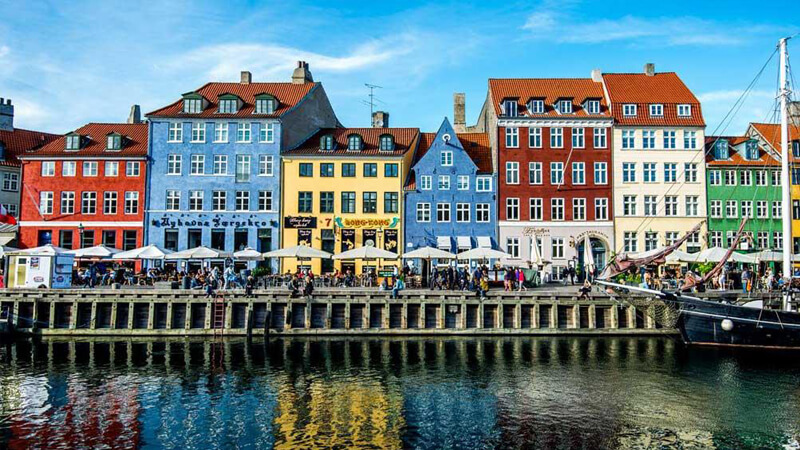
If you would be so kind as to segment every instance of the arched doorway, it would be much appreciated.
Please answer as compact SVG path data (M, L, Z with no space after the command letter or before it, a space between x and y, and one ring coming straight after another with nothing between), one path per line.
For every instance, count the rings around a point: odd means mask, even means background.
M590 241L592 246L592 252L595 266L598 274L605 268L608 254L608 247L601 238L590 237ZM584 266L585 266L584 256L585 252L584 248L586 240L584 239L579 242L577 247L578 267L582 275L585 274Z

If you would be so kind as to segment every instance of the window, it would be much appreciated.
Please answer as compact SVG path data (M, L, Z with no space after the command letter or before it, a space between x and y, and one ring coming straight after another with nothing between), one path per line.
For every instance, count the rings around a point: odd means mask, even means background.
M19 173L3 172L3 183L2 190L5 191L16 192L19 188Z
M259 127L259 138L260 142L265 143L273 143L275 136L275 123L262 123Z
M666 149L676 149L676 131L672 130L665 130L663 133L663 147Z
M623 116L631 117L637 115L637 105L635 104L624 104L623 107Z
M76 176L76 162L74 161L63 161L62 164L62 176L65 177L72 177Z
M179 143L183 141L183 124L181 123L174 122L169 124L168 138L168 142L173 143Z
M48 215L53 214L54 193L47 191L41 191L40 194L39 212L43 215Z
M62 191L61 196L61 201L60 210L62 215L74 214L75 192L70 192Z
M492 192L492 178L489 176L480 176L476 178L477 192Z
M686 196L685 200L686 206L686 216L699 216L699 201L698 196Z
M563 162L551 162L550 167L550 183L553 185L561 185L563 182Z
M598 100L589 100L585 103L587 103L587 110L589 114L599 114L600 110L600 101Z
M697 145L696 132L692 131L684 130L684 149L696 149Z
M573 198L573 220L578 221L582 221L586 220L586 198Z
M248 182L250 181L251 169L251 155L236 155L236 165L235 182L239 183Z
M767 184L767 172L764 170L756 170L755 173L755 182L756 186L766 186Z
M348 151L358 151L362 149L362 139L360 135L354 134L348 135Z
M665 202L665 216L678 216L678 196L665 196L664 200Z
M432 189L432 176L428 175L425 175L420 177L420 188L423 190L428 190Z
M450 215L450 203L437 203L437 222L451 222Z
M544 113L544 100L538 99L533 99L529 101L528 106L529 112L532 114L540 114Z
M737 182L736 177L736 171L732 170L726 170L724 174L725 176L725 185L728 186L735 186Z
M356 167L355 163L343 163L342 166L342 177L355 177L356 175Z
M767 232L760 231L758 232L757 233L757 244L758 248L763 250L765 249L769 249L769 233Z
M355 206L356 202L355 197L355 192L342 192L342 213L355 213Z
M313 177L313 163L299 163L299 176L302 177Z
M137 245L137 230L123 230L123 245L122 249L125 251L136 249Z
M656 134L654 130L643 130L643 149L655 149L655 134Z
M529 216L531 221L543 221L543 198L529 198Z
M677 113L679 117L687 117L691 116L691 105L687 104L679 104L677 107Z
M56 165L54 161L43 161L41 167L41 176L44 177L51 177L55 176L55 165Z
M392 151L394 148L394 141L392 135L385 134L380 136L379 143L379 147L380 151Z
M490 222L490 204L486 203L477 203L476 206L476 222L481 223L486 223Z
M273 211L273 195L272 191L258 191L258 211Z
M204 192L201 190L190 190L189 193L189 211L203 211L203 204Z
M766 201L760 200L756 202L756 213L758 218L765 219L763 218L768 218L768 202Z
M572 162L572 183L576 185L581 185L585 184L585 162Z
M236 191L235 204L235 211L250 211L250 191Z
M202 102L202 98L184 98L183 103L183 113L199 113L203 111Z
M320 138L320 150L328 151L332 151L334 148L334 141L332 136L330 135L325 135Z
M384 192L384 213L397 213L399 210L399 194L396 192Z
M178 211L180 208L180 199L181 193L177 190L166 190L166 200L165 209L168 211Z
M716 186L721 185L721 172L718 170L712 170L710 171L709 172L709 183L710 185L714 185Z
M66 137L66 143L65 141L66 150L79 150L81 145L81 136L73 134Z
M623 195L623 216L636 216L636 195Z
M204 168L205 156L201 155L193 154L190 158L190 175L204 175Z
M721 200L711 200L710 203L710 212L709 210L710 217L715 218L721 218L722 214L722 204Z
M463 191L468 190L469 190L469 176L467 175L459 175L457 178L457 190Z
M519 184L519 162L506 162L506 184Z
M363 202L362 209L363 213L377 213L377 192L363 192L362 197Z
M82 208L81 210L82 214L96 214L97 194L96 192L82 192Z
M506 220L519 220L519 208L520 204L519 202L519 198L506 198Z
M729 200L727 201L726 202L726 208L725 215L726 213L726 218L738 218L738 202L734 200Z
M517 237L508 237L506 240L506 252L513 258L519 258L520 252L520 239Z
M196 143L201 143L205 142L205 123L192 123L191 132L191 142Z
M635 232L626 231L623 235L624 249L625 252L638 252L638 246L637 233Z
M799 185L800 183L800 168L792 168L790 173L791 177L791 184L794 185Z
M181 175L181 155L174 154L170 154L168 157L168 162L167 175Z
M164 229L164 243L165 249L173 251L178 251L178 234L179 234L178 230L172 229Z
M783 246L783 233L781 232L773 232L773 243L775 250L782 250Z
M332 163L321 163L320 166L320 177L334 177L334 164Z
M563 128L550 128L550 146L553 148L563 148Z
M139 210L139 192L132 191L134 192L125 192L124 196L125 200L124 211L125 214L138 214Z
M720 231L712 231L708 234L710 235L710 241L709 245L712 247L722 247L723 243L722 242L722 232Z
M399 176L399 167L397 163L385 163L384 166L384 177L389 178L394 178Z
M600 185L604 185L608 183L608 176L607 163L603 162L594 162L594 184Z
M572 148L585 148L585 128L572 128Z
M212 211L225 211L227 208L227 192L220 190L212 191Z
M657 196L651 195L644 195L644 215L652 217L652 216L656 216L657 212Z
M772 215L773 219L781 219L782 217L782 201L775 201L773 202L772 203Z
M456 222L470 222L470 203L456 203Z
M424 222L422 223L430 222L431 211L431 207L430 203L417 203L416 212L416 218L417 222Z
M90 162L83 162L83 177L96 177L98 174L98 164L95 160Z
M643 181L646 183L652 183L657 182L656 173L656 163L643 163Z
M438 190L449 190L450 188L450 176L446 175L439 175L438 180Z
M237 124L237 142L242 143L247 143L251 142L251 123L246 122L242 122Z
M664 163L664 182L669 183L673 183L677 182L677 163Z
M697 163L684 163L684 181L688 183L696 183L698 179L698 168Z
M539 185L543 183L543 171L541 162L529 162L529 184L535 185Z
M594 148L607 148L607 128L593 128L593 144Z
M542 128L538 127L530 127L529 130L529 148L542 148Z
M661 104L652 104L650 105L649 106L649 110L650 116L660 117L664 115L663 109L663 105Z
M313 192L298 192L298 213L313 213Z
M503 114L507 117L516 117L518 113L518 105L517 101L513 100L503 100Z
M560 100L558 103L558 109L559 113L564 114L571 114L573 111L573 105L571 100Z
M564 252L565 248L565 242L563 237L551 237L551 251L553 259L563 259L565 254Z
M753 212L753 202L748 200L744 200L741 202L742 212L742 217L752 218L754 217Z
M377 164L375 163L364 163L363 166L363 176L366 177L377 177Z
M564 221L564 198L551 198L551 220L556 221Z
M519 145L519 132L518 128L514 127L505 127L505 144L507 148L517 148Z
M622 130L622 149L633 149L635 146L635 130Z
M227 123L216 122L218 123L214 123L214 142L220 143L224 143L228 142L228 135L229 127Z
M636 183L636 167L635 169L636 164L631 162L622 164L623 176L623 183Z
M645 239L644 237L645 246L644 250L646 251L655 250L658 246L658 232L645 232Z
M276 105L276 100L272 98L257 98L255 102L255 109L254 114L274 114Z
M595 204L594 215L595 220L600 221L608 220L608 198L595 198Z
M320 192L320 213L334 213L334 192Z
M140 163L136 161L130 161L126 162L126 176L129 177L136 177L140 176Z
M751 186L752 184L752 176L750 171L748 170L742 170L740 173L740 184L743 186Z

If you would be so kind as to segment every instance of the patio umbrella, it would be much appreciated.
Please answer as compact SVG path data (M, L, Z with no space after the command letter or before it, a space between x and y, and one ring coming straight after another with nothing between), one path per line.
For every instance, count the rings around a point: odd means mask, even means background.
M456 256L460 260L467 260L476 259L480 260L495 259L513 259L511 255L505 252L488 248L476 248L460 253Z
M403 259L415 259L417 258L430 260L431 259L456 259L456 255L452 253L446 251L431 247L422 247L412 251L403 254Z
M70 252L69 250L49 244L38 247L26 249L12 251L8 251L8 254L19 254L24 255L28 254L43 255L48 255L69 254Z
M102 245L98 245L96 246L67 251L66 253L74 255L77 258L107 258L121 252L121 250L114 248L109 247Z
M328 259L332 256L330 253L304 245L299 245L290 247L267 252L262 255L266 258L317 258Z
M163 249L155 245L146 246L127 251L117 253L110 258L114 260L159 260L174 252Z
M533 237L531 243L531 258L530 258L532 265L538 268L539 267L545 265L541 254L539 250L538 241L538 237Z
M762 250L762 251L754 253L750 255L757 259L758 261L767 262L781 262L783 259L783 253L779 252L767 250Z
M333 256L333 259L339 260L350 259L394 259L398 258L398 254L371 246L363 246L365 247L360 247L337 254Z
M201 260L220 259L224 259L232 257L232 253L203 246L194 248L180 251L169 254L165 256L165 260Z
M584 241L584 266L588 269L593 268L595 264L594 261L594 257L592 249L591 241L589 237L586 237Z
M254 249L248 247L244 249L233 253L234 259L242 261L261 261L265 258L261 253Z

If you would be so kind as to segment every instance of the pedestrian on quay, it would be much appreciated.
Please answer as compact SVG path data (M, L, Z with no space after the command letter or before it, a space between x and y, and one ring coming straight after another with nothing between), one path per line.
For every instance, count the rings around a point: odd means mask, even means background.
M247 280L245 284L245 294L246 298L252 298L255 285L255 281L254 277L251 275L247 277Z
M489 290L488 275L488 271L484 270L481 276L479 286L480 286L479 291L480 299L482 300L486 299L487 294Z
M405 275L401 273L393 285L391 292L391 298L396 300L399 296L399 291L405 289Z
M749 294L750 290L750 284L752 275L748 267L745 267L741 274L742 289L744 294Z
M591 283L588 279L586 280L585 280L583 285L580 289L581 294L579 298L579 300L584 299L588 300L590 299L589 294L591 291Z
M520 268L518 268L516 272L517 276L518 284L518 292L520 292L524 290L526 291L528 290L526 286L525 285L525 276L524 271Z

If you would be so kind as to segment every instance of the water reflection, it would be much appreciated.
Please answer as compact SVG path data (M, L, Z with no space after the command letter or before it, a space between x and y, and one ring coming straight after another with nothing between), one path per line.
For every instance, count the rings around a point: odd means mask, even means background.
M667 338L513 338L298 339L209 341L205 340L50 339L40 342L18 341L0 346L0 447L19 448L141 447L150 448L493 448L628 448L672 447L761 448L778 446L795 436L798 426L798 376L800 364L793 355L725 352L711 349L688 349Z

